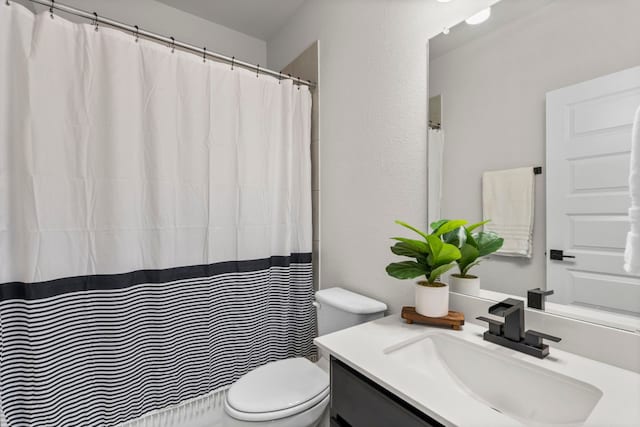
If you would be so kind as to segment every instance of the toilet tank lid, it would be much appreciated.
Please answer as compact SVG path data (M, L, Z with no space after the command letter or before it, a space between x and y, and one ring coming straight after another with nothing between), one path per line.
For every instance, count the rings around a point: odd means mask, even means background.
M386 304L371 298L337 287L318 290L315 294L316 301L322 304L326 304L344 311L355 314L370 314L384 312L387 308Z

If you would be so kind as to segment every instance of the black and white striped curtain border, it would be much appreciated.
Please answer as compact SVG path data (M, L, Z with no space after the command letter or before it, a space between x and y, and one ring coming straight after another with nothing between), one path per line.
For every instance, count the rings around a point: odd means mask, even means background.
M273 267L287 267L292 264L311 263L312 253L295 253L288 256L272 256L268 258L237 261L228 261L209 264L177 267L165 269L155 269L139 270L126 273L78 276L39 282L28 283L22 282L11 282L0 284L0 302L14 299L27 300L37 300L74 292L102 290L124 289L141 284L156 284L208 277L231 273L240 273L264 270Z
M138 417L147 412L199 396L230 384L246 372L267 362L295 356L313 357L315 352L312 342L315 332L310 263L292 263L288 266L271 266L259 271L232 272L211 277L190 278L169 283L139 284L126 289L96 290L78 294L70 293L39 301L12 300L2 302L3 358L0 368L3 406L10 424L17 427L39 425L77 425L88 426L111 425ZM28 348L20 345L26 337L31 344ZM33 370L34 360L40 368Z

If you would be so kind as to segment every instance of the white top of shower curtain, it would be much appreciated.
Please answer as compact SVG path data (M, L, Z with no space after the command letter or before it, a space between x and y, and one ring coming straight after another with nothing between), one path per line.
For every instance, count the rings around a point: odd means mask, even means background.
M109 28L73 23L47 13L36 15L14 3L0 11L0 158L0 284L13 281L34 282L67 277L255 259L312 252L310 132L311 98L310 91L276 79L208 60L142 39L136 42L132 35Z

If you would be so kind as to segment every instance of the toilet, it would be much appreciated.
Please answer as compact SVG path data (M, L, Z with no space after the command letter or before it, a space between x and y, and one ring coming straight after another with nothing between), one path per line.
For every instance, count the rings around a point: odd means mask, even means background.
M314 427L319 424L329 403L329 373L320 366L328 366L326 359L322 358L315 364L304 358L290 358L266 364L246 374L230 387L225 400L225 415L224 426L229 427ZM324 335L382 317L387 308L384 303L340 288L335 287L316 291L314 305L317 310L318 333Z

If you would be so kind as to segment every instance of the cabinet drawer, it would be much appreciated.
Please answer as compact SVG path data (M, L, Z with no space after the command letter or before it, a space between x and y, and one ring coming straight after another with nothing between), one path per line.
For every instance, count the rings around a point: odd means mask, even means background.
M442 426L437 422L391 393L338 360L331 357L331 426L348 427L391 427L396 426L411 427Z
M330 427L348 427L348 424L338 419L334 418L330 418Z

